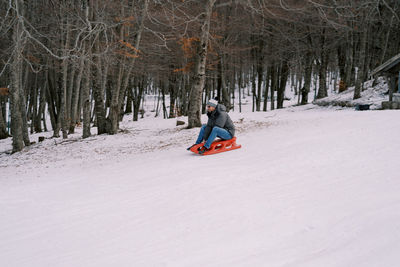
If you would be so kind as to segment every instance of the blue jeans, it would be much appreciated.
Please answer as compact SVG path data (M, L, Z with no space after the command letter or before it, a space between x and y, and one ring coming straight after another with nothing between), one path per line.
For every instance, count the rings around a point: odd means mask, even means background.
M222 128L215 126L212 130L204 146L207 148L210 148L211 144L215 139L216 137L220 137L221 139L228 140L232 138L232 135L226 130ZM207 125L203 125L201 128L196 144L200 144L203 141L204 137L204 133L206 126Z

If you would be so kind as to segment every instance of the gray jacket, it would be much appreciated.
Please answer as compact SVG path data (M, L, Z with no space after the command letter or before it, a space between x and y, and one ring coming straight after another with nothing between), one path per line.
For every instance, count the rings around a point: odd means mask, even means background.
M226 107L222 104L218 104L216 108L213 112L207 112L208 120L204 133L204 140L207 140L214 126L217 126L221 128L226 129L234 138L235 132L235 128L233 123L226 111Z

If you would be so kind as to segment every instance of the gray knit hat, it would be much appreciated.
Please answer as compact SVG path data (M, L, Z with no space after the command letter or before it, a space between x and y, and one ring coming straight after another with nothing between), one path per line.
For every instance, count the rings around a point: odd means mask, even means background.
M207 103L208 106L216 107L218 105L218 101L214 99L210 99Z

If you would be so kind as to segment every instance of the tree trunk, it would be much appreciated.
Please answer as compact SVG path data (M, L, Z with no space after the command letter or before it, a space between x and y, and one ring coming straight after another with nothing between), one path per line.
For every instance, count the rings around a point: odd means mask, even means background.
M170 105L169 118L175 118L176 116L176 104L175 106L176 100L177 88L177 79L175 74L171 71L169 75L168 85L170 97ZM173 68L172 69L173 71Z
M207 50L209 35L210 21L213 7L216 0L208 0L206 5L204 22L201 28L201 35L200 42L198 50L196 68L193 81L193 86L192 91L190 97L189 109L188 124L188 128L199 127L201 126L201 107L202 93L204 85L205 79L205 73Z
M325 28L322 33L321 40L321 53L320 57L319 74L319 84L318 93L316 98L318 99L326 97L327 95L326 77L328 61L328 55L326 45L325 46L326 40L326 36Z
M93 84L93 92L95 103L95 109L94 107L97 122L97 126L98 134L103 134L107 132L106 123L106 113L104 99L105 94L102 79L103 75L107 77L107 73L103 73L102 68L102 61L99 55L94 58L95 66ZM97 40L96 48L96 52L99 53L99 40Z
M27 105L25 104L27 103L24 90L22 89L22 91L20 97L20 104L19 106L21 111L22 125L22 133L23 139L25 146L30 146L29 134L28 127L27 117L26 108ZM21 87L23 88L25 87Z
M256 106L256 111L260 111L261 107L261 97L262 87L263 73L263 69L262 64L257 64L257 93L255 94Z
M277 79L276 66L274 62L272 62L271 69L271 93L270 100L271 110L274 110L275 108L275 99L274 101L276 86L277 88Z
M132 106L133 104L133 97L132 92L134 88L132 82L129 82L127 92L127 97L126 106L124 112L124 114L129 114L133 112Z
M6 104L8 101L8 96L0 96L1 110L2 108L3 120L5 122L7 122L7 112L6 108L7 104Z
M187 110L188 94L190 90L190 80L188 76L189 75L184 74L182 78L183 82L182 86L183 90L182 95L180 108L182 117L183 116L187 116L188 114Z
M71 115L72 111L72 101L74 89L75 81L75 77L77 73L79 70L76 66L72 65L71 68L71 74L68 80L69 86L68 85L67 97L66 108L65 113L66 111L66 121L67 125L66 126L68 129L68 133L71 133L69 132L72 119Z
M52 126L52 130L56 128L56 113L55 108L52 91L53 91L51 87L51 80L49 71L47 68L46 72L46 76L45 74L47 80L46 93L47 109L50 116L50 121Z
M158 117L159 115L160 105L161 95L161 91L159 88L158 92L157 103L156 108L156 112L155 117Z
M60 106L60 111L59 115L61 126L63 140L68 138L67 130L68 128L68 115L66 111L68 109L66 108L67 102L67 90L68 68L68 61L69 60L65 59L62 62L62 69L63 73L62 80L61 101ZM67 51L69 48L69 37L70 39L69 27L67 26L66 40L65 41L64 50L63 55L66 56L67 55Z
M162 100L163 116L164 120L165 119L169 116L167 116L167 111L165 97L165 93L166 89L165 86L165 82L162 82L161 85Z
M230 97L226 83L225 66L224 60L225 58L223 54L220 56L220 60L218 65L219 67L218 87L220 87L220 90L222 98L219 99L220 102L224 105L225 105L227 111L229 111L231 107L230 106Z
M82 137L85 138L89 137L91 135L90 130L91 117L90 100L90 90L91 66L90 62L86 62L87 67L86 65L85 77L82 89L82 99L83 119L83 133Z
M351 83L352 79L352 72L354 64L353 50L354 44L354 37L352 32L350 32L349 34L348 32L347 42L348 44L346 50L346 69L344 79L345 89L353 85Z
M30 112L28 114L30 113L30 116L28 115L31 120L31 124L30 127L31 129L30 134L33 134L36 123L37 116L38 110L38 90L37 75L35 75L35 80L34 85L32 88L31 86L29 103L30 109L29 107Z
M39 96L39 108L36 116L35 123L35 132L42 132L42 128L41 123L43 115L45 110L46 104L46 95L47 79L46 80L42 86L40 87Z
M85 77L82 89L81 99L83 115L83 131L82 138L88 138L91 134L90 130L91 118L91 113L90 92L91 70L91 64L90 60L85 60L86 62ZM90 8L87 0L84 0L85 15L88 25L87 25L89 32L91 29L91 25L89 21L89 14ZM91 56L90 49L89 40L85 40L85 45L88 51ZM91 58L89 55L89 59Z
M22 62L23 42L21 37L22 33L22 15L22 11L23 5L20 0L15 0L15 9L17 20L14 25L13 30L12 36L13 42L15 46L11 66L11 84L9 92L10 96L11 122L11 133L13 137L12 142L12 152L14 153L22 150L24 146L23 131L23 120L21 110L25 108L25 104L22 100L22 96L23 92L22 87Z
M256 99L256 111L260 111L261 109L261 105L262 85L264 68L263 63L264 65L264 58L263 56L264 52L263 46L264 48L264 43L262 39L260 36L261 40L258 42L257 53L257 60L256 58L257 64L257 74L258 78L257 83L257 94L255 95Z
M283 106L285 91L287 81L289 72L289 70L287 62L283 61L285 62L282 62L280 79L280 83L279 85L277 97L278 97L277 102L277 108L279 109L283 108Z
M360 50L358 60L358 67L356 83L354 93L353 99L357 99L361 97L361 93L363 80L364 74L363 76L364 71L365 59L366 55L365 54L366 50L366 46L368 31L367 29L364 29L361 36L360 45Z
M22 117L20 107L22 101L20 100L21 80L20 73L21 75L21 60L20 51L16 50L13 57L13 61L11 66L12 70L10 92L10 98L11 120L11 133L13 137L12 145L13 147L13 153L23 150L24 145L22 131ZM12 35L19 35L18 26L18 22L14 29L15 33ZM16 49L20 49L20 44L18 40L14 39L16 45Z
M256 94L256 75L255 66L253 66L252 69L252 79L251 83L252 91L252 112L255 112L255 108Z
M303 88L301 90L302 97L301 101L301 105L305 105L308 104L308 95L310 91L311 84L312 70L312 59L311 52L309 52L306 54L305 65L304 84Z
M239 98L239 111L241 114L242 108L242 91L243 75L243 64L241 59L240 61L239 76L238 82Z
M78 117L80 117L80 112L78 112L79 98L80 100L81 90L81 85L83 73L85 66L85 61L83 57L80 60L79 71L77 76L74 82L74 88L72 97L71 112L70 118L71 118L69 129L69 134L73 134L75 129L75 126L79 120Z
M4 139L8 137L9 137L7 130L7 128L4 118L5 113L4 115L3 113L2 100L0 99L0 139Z
M233 69L230 84L230 94L231 96L230 105L233 111L235 111L235 103L236 95L235 97L236 80L236 69L234 66Z
M346 83L347 79L346 74L347 74L346 69L346 48L344 45L340 45L337 50L338 60L338 64L340 77L339 88L339 93L344 91L347 87Z
M144 80L146 79L143 77L141 82L138 78L138 80L136 86L134 86L133 90L133 108L134 106L133 115L133 121L137 121L138 119L138 115L140 110L140 106L142 99L144 88L146 86ZM165 107L165 103L164 103L163 102L164 109ZM165 102L165 98L163 94L164 100L164 102Z
M324 59L322 60L321 60L319 68L319 84L317 96L317 97L315 98L320 99L328 96L327 91L326 81L327 63L325 59Z
M61 128L59 112L60 111L59 102L59 97L57 87L55 70L50 70L50 68L47 72L48 80L48 104L49 109L48 109L51 117L51 121L53 132L53 137L60 137L59 132Z
M264 112L267 111L268 96L270 81L270 69L269 71L267 67L267 69L268 71L266 75L265 82L264 93L264 97L263 110Z

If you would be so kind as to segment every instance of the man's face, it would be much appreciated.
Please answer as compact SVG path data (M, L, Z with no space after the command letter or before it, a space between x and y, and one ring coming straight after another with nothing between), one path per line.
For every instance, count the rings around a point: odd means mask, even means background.
M213 112L215 109L215 107L208 105L207 106L207 112Z

